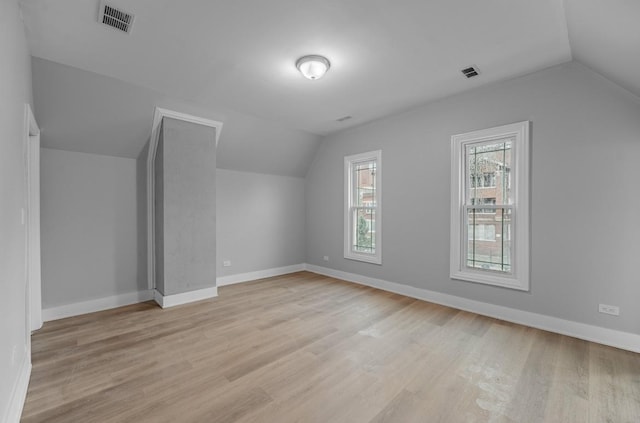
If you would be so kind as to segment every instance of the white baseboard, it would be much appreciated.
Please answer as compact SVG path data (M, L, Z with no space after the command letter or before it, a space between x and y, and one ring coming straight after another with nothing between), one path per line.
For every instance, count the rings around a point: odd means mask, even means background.
M155 300L161 307L165 308L218 296L217 295L217 287L213 287L180 294L165 296L154 290L141 291L61 306L42 310L43 321L50 321L109 309L151 300ZM305 270L305 263L257 271L221 277L217 277L217 286L222 286L255 280L263 278L287 274Z
M32 366L29 356L25 355L23 362L20 368L20 372L14 386L9 402L8 407L5 412L2 422L9 423L19 423L26 398Z
M368 286L422 300L503 320L569 336L635 352L640 352L640 335L596 326L506 307L463 298L451 295L405 285L314 265L307 264L305 269L311 272Z
M172 295L163 295L158 290L154 290L154 301L163 308L167 308L198 301L211 298L218 296L217 287L213 287L205 288Z
M217 278L217 286L223 286L245 282L252 281L259 279L287 274L302 271L306 269L306 265L303 263L299 264L275 268L245 273L225 276Z
M136 303L147 301L153 299L153 291L149 290L128 293L92 300L55 307L51 308L43 309L42 316L45 322L83 314L106 310Z

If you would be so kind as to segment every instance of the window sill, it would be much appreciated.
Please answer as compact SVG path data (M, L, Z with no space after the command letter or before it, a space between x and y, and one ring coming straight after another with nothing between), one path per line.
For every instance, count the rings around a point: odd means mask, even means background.
M375 256L373 255L353 253L353 252L349 254L345 254L344 257L346 259L357 261L380 265L382 264L381 259L381 257Z
M529 291L528 280L521 280L514 276L512 277L503 276L485 271L476 271L466 270L464 271L456 271L450 273L450 278L452 279L502 287L523 291Z

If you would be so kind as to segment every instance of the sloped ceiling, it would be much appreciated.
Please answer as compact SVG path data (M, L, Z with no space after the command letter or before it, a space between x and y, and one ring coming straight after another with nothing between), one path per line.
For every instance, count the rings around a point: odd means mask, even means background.
M539 0L487 0L480 2L472 0L325 0L233 0L109 0L111 4L137 15L133 30L129 36L97 23L99 0L21 0L31 51L34 56L34 76L42 79L35 86L36 116L52 132L42 140L53 147L131 157L141 146L143 135L150 127L152 110L142 113L142 103L170 103L225 122L218 157L229 168L303 176L321 136L482 85L518 76L571 60L573 48L574 57L638 94L640 81L631 68L638 69L638 26L634 24L639 2L632 0ZM107 94L88 83L82 89L72 90L79 98L65 101L66 113L54 109L65 99L65 89L83 79L65 78L60 88L48 88L47 74L59 74L49 60L124 82L132 93L145 88L144 101L126 93L112 101L113 114L104 109L100 119L88 116L86 103L101 107L98 98ZM305 54L323 54L331 60L332 68L323 79L311 82L301 77L294 66L296 59ZM481 75L468 81L459 70L472 64L480 67ZM341 123L335 120L347 114L354 118ZM127 134L135 134L135 141L127 141ZM140 112L127 110L134 103ZM113 115L107 125L103 117Z
M191 114L224 122L217 153L217 166L221 168L300 177L304 176L318 146L320 136L289 128L276 123L229 110L215 112L186 101L181 101L160 92L121 81L117 79L82 70L39 58L32 58L32 65L35 113L42 132L42 142L44 147L123 157L136 158L150 137L153 115L156 106Z
M613 81L624 87L636 95L640 96L640 0L566 0L566 11L571 47L574 58Z

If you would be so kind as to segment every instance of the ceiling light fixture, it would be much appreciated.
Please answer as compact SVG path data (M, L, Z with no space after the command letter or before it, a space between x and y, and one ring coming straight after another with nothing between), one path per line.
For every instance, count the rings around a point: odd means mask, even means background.
M330 67L330 63L328 59L322 56L316 55L308 55L300 58L296 63L296 68L300 71L302 75L308 79L313 80L320 79L327 72Z

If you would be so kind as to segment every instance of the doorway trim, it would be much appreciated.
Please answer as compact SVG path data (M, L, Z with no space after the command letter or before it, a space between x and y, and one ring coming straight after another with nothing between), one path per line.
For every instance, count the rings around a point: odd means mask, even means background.
M155 176L155 160L160 133L162 120L166 117L211 127L216 128L215 143L217 148L221 131L223 126L222 122L179 112L167 109L156 107L154 113L152 128L149 144L147 159L147 263L148 289L151 290L155 289Z
M40 130L34 116L30 104L25 104L25 139L24 139L26 166L25 170L27 197L25 202L26 214L25 218L27 245L27 287L28 325L29 333L39 329L43 326L42 309L41 258L40 215Z

